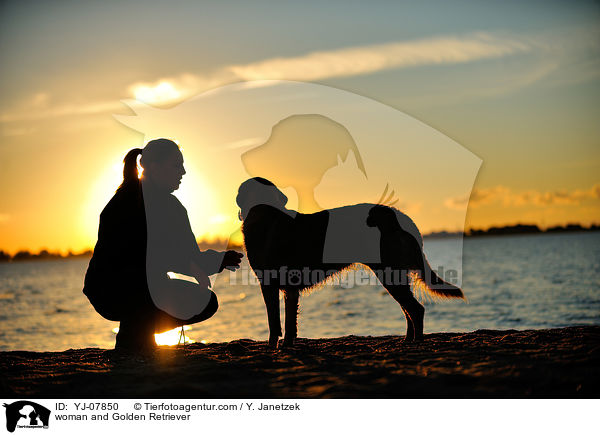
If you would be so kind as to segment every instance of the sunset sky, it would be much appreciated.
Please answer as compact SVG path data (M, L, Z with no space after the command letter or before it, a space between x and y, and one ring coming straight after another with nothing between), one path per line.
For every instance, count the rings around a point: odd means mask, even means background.
M438 198L439 209L401 196L400 203L413 208L423 232L460 229L461 215L451 213L469 200L465 229L530 222L544 227L575 222L587 225L600 222L600 5L596 2L531 1L481 2L272 2L26 1L2 1L0 12L0 248L13 253L20 249L80 250L94 247L100 211L120 182L123 155L160 132L142 133L127 126L123 120L136 114L135 100L165 113L190 103L189 99L208 90L233 83L256 80L290 80L324 85L382 103L419 121L456 142L482 161L473 190ZM179 138L187 168L181 199L188 209L197 238L226 237L239 222L231 190L219 191L207 181L224 175L196 146ZM225 116L210 125L216 131L237 131ZM188 127L208 143L211 136L191 121Z

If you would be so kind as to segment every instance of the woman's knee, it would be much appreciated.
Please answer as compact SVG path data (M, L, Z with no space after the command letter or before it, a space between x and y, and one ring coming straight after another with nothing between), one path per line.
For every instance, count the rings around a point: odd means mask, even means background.
M167 315L167 318L177 321L179 326L183 325L192 324L204 321L210 318L217 312L218 308L218 302L216 294L210 290L211 294L208 303L202 312L186 320L176 319L169 315Z
M218 299L215 293L211 291L211 294L209 302L202 314L206 316L206 318L212 317L217 311L219 306L218 301Z

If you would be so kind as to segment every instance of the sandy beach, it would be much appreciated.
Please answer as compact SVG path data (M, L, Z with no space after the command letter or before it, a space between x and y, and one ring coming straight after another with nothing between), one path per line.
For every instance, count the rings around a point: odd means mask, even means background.
M152 357L121 358L106 349L73 349L61 352L38 352L16 351L0 353L0 395L4 397L73 398L228 398L233 397L278 398L572 398L600 397L600 325L540 330L480 330L468 333L449 333L427 334L423 343L405 344L400 336L351 336L321 339L299 339L295 348L275 351L267 349L265 342L241 339L226 343L202 344L198 343L177 347L161 347Z

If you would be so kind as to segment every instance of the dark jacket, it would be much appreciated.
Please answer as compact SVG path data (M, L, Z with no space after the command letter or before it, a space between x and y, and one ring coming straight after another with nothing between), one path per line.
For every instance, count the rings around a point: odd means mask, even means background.
M148 272L153 276L163 276L166 280L166 273L170 271L185 274L190 274L190 264L192 260L209 275L218 272L222 261L223 253L210 250L200 252L190 225L186 210L175 196L155 191L145 183L142 194L141 184L136 182L119 189L103 210L100 216L98 239L85 277L83 291L97 311L106 319L116 321L121 320L134 310L142 311L154 309L148 288Z

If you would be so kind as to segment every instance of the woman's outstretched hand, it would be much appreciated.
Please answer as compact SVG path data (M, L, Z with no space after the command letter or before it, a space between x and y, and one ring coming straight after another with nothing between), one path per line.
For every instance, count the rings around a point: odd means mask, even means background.
M243 258L243 254L233 250L228 250L230 251L226 251L221 265L219 269L219 273L225 269L232 271L237 270L240 266L241 259Z

